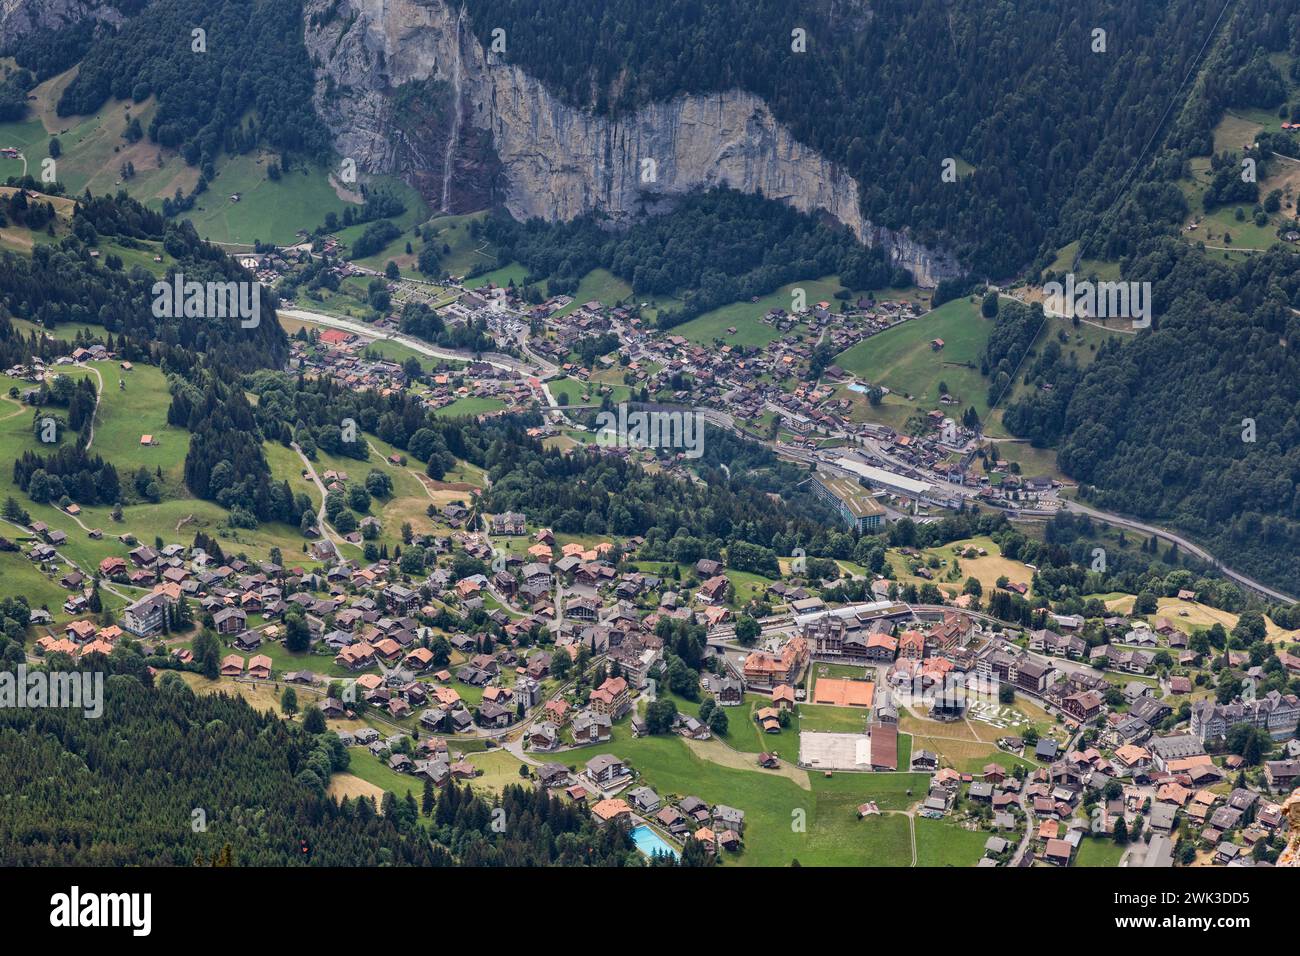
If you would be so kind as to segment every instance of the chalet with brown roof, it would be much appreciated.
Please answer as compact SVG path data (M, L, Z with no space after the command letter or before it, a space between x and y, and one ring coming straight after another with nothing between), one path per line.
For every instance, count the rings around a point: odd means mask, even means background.
M1046 843L1046 848L1044 852L1044 859L1051 863L1061 866L1068 866L1071 858L1073 847L1068 841L1061 839L1049 839Z
M701 601L707 604L714 605L725 603L730 590L730 581L724 575L718 575L708 579L702 583L697 593Z
M87 620L71 621L65 628L65 632L73 641L82 642L90 640L96 634L96 625L92 622Z
M359 670L375 665L375 650L370 644L364 641L360 641L344 648L335 658L336 663L351 670Z
M232 677L242 676L244 671L245 659L241 656L234 653L223 658L220 669L221 676Z
M561 698L551 700L546 703L544 707L544 711L547 717L559 726L563 726L567 722L570 709L570 705Z
M1092 720L1101 712L1103 701L1100 695L1095 691L1090 690L1084 692L1072 694L1064 698L1061 703L1061 709L1067 714L1082 723Z

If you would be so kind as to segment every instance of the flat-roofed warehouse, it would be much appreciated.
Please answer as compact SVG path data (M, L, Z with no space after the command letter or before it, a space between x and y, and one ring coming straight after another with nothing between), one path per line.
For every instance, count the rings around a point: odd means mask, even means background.
M864 479L872 486L893 493L930 502L945 507L951 503L953 496L934 484L907 477L866 463L856 459L845 457L839 457L833 462L834 466Z
M882 527L885 520L885 508L874 499L869 491L852 479L832 476L824 473L817 473L812 476L813 490L816 496L836 509L849 528L861 532Z

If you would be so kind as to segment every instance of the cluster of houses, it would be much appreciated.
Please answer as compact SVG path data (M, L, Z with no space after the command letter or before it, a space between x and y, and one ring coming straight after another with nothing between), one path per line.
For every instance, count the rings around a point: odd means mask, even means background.
M446 363L426 375L418 385L409 379L401 363L381 357L367 357L367 350L374 340L344 330L322 329L314 342L290 338L289 370L311 376L329 379L349 390L371 390L384 395L410 390L428 409L438 409L464 398L487 398L499 400L510 407L527 407L539 398L537 391L517 373L500 369L486 362Z
M689 794L667 802L651 787L644 785L633 786L638 779L637 773L627 762L612 754L602 753L589 758L581 772L575 774L561 763L546 763L536 770L539 785L553 791L561 791L571 799L587 807L597 823L631 826L650 824L681 842L692 836L710 851L742 849L746 821L744 811L724 804L711 805L698 797Z

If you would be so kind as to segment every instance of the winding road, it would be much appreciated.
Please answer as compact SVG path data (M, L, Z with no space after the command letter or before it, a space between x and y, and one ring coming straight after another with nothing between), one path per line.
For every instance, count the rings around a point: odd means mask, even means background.
M516 373L520 375L546 377L558 373L558 367L538 359L536 367L522 360L499 353L484 353L477 355L471 351L440 348L401 332L385 332L365 323L295 308L279 308L276 313L298 320L350 332L360 336L396 342L428 357L461 362L481 361L497 369Z

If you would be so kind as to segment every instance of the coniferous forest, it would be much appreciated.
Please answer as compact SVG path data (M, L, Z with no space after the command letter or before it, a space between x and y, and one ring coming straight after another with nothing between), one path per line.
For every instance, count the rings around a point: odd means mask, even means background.
M971 271L994 278L1015 272L1046 247L1057 249L1097 222L1110 206L1186 75L1223 6L1192 0L1091 0L1087 2L988 3L983 0L884 0L867 4L745 0L684 4L668 0L616 0L598 5L572 0L468 0L471 27L485 47L499 28L509 36L503 56L545 81L570 103L615 116L685 92L712 92L738 88L758 93L797 137L837 161L862 185L862 211L875 225L911 229L919 238L953 250ZM1218 106L1252 95L1262 82L1249 66L1255 54L1295 48L1300 41L1294 11L1265 0L1235 4L1237 38L1226 82L1209 93ZM1190 136L1207 139L1215 117L1212 108L1187 118ZM974 168L955 183L940 179L943 159L957 159ZM805 30L805 53L793 50L795 28ZM1105 29L1105 52L1095 52L1095 29Z
M335 800L324 792L331 773L346 768L349 754L332 731L316 734L222 694L195 695L175 674L164 674L154 687L138 656L123 647L108 662L103 715L90 720L74 709L0 709L0 767L8 796L0 802L0 865L175 866L206 865L271 866L636 865L640 859L623 829L597 827L586 813L532 788L507 787L498 804L512 821L507 835L492 828L493 806L467 788L446 788L428 813L410 797L399 800L390 793L379 808L367 798Z

